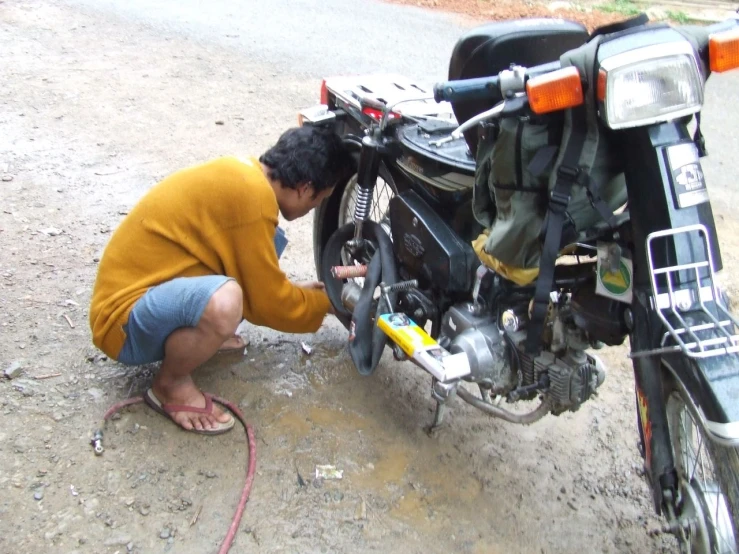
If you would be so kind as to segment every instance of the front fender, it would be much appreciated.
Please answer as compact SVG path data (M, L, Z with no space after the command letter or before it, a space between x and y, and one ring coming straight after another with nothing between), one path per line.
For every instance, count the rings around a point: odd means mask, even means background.
M681 353L663 355L663 363L687 391L694 402L698 417L710 437L715 441L726 446L739 447L739 354L730 354L708 358L689 358Z

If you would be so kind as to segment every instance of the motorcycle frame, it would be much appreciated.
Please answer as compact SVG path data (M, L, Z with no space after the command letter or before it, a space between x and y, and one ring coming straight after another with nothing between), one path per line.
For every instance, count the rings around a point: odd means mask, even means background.
M658 350L664 328L651 304L650 265L647 242L651 232L702 224L709 232L714 268L718 272L722 265L711 205L707 202L685 208L678 207L666 152L669 147L694 142L687 130L688 119L614 132L620 137L619 145L624 161L631 226L627 248L632 252L634 272L634 298L631 306L633 324L630 335L631 353ZM653 494L654 510L661 515L666 507L672 514L677 498L678 480L667 417L664 390L669 379L677 379L693 394L696 407L712 421L737 421L736 414L728 414L717 400L716 387L729 388L739 386L739 370L731 379L722 383L707 377L707 366L727 357L700 360L690 359L681 354L641 356L633 359L638 426L647 477ZM359 150L359 184L372 191L377 178L380 164L384 164L393 179L398 192L414 189L457 232L460 216L470 217L472 193L451 193L411 178L392 163L400 153L392 126L381 129L344 113L336 121L337 132ZM652 250L653 258L672 266L695 262L694 253L705 249L695 238L681 237ZM739 355L729 355L729 362L739 368ZM683 271L677 282L690 282L691 276ZM322 205L316 213L316 222L326 211Z

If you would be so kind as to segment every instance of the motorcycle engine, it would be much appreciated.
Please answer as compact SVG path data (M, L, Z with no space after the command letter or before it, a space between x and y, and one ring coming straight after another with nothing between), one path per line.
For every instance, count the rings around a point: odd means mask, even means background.
M558 415L566 411L577 411L585 401L592 396L605 379L605 373L601 361L579 350L569 350L565 355L558 357L550 352L545 352L532 360L522 353L522 365L529 364L525 371L534 382L540 382L542 375L546 375L549 385L548 394L552 407L552 414Z
M525 325L507 329L508 335L516 348L516 357L521 373L522 387L528 387L531 392L521 398L531 398L537 394L537 390L531 388L537 384L548 385L546 392L553 414L558 415L566 411L576 411L592 396L605 380L605 368L602 362L595 356L589 354L584 350L591 346L589 334L574 323L570 306L563 309L555 308L551 310L548 319L547 345L550 351L544 351L535 357L530 356L525 349L527 334Z
M590 346L586 334L572 322L569 310L553 310L549 319L549 327L552 331L548 345L548 350L533 358L524 351L527 333L525 310L507 311L502 318L503 332L499 327L495 317L491 314L478 312L472 303L454 305L442 317L439 344L453 353L465 352L470 363L471 375L465 379L482 385L494 394L508 395L510 400L531 399L542 393L547 397L553 414L558 415L566 411L577 411L583 403L591 397L605 380L605 370L602 361L584 351Z
M466 379L482 385L491 390L492 394L505 394L516 387L518 380L517 375L509 362L506 344L503 334L498 328L495 317L489 314L477 314L473 304L461 304L452 307L443 315L439 343L453 354L464 352L470 362L471 375Z

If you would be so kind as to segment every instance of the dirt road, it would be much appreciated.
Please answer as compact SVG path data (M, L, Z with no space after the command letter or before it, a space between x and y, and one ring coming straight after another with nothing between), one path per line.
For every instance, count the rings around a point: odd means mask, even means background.
M360 0L241 2L108 1L4 0L0 10L0 370L19 363L23 375L0 383L3 420L0 436L0 552L99 553L215 553L239 498L245 464L245 444L241 431L210 439L188 434L139 405L108 426L105 455L95 458L87 441L109 403L144 392L154 368L127 369L103 357L91 346L86 311L98 260L112 230L143 192L169 172L222 154L257 155L294 121L297 109L315 102L322 74L393 70L431 80L444 78L448 53L466 23L452 16ZM611 370L599 398L579 411L523 428L492 421L456 401L449 426L434 439L423 433L433 410L429 380L415 367L386 360L372 378L360 378L347 358L344 332L332 321L314 336L290 336L248 326L248 354L218 356L195 375L201 387L239 403L257 430L259 454L256 483L233 552L466 552L471 553L668 552L670 541L648 537L647 528L654 525L637 451L631 374L622 349L605 356ZM723 78L709 92L705 128L713 158L706 163L728 268L736 266L735 171L729 162L736 145L736 116L724 107L737 105L737 79ZM283 264L291 278L313 278L309 220L286 225L291 240ZM316 464L332 464L344 471L342 481L314 480ZM301 351L301 339L315 348L309 357Z

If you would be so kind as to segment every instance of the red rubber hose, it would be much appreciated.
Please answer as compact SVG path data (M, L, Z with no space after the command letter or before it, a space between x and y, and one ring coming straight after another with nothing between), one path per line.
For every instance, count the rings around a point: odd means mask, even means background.
M218 397L213 397L213 400L223 405L234 414L244 427L246 433L248 445L247 458L247 472L244 486L240 500L228 531L220 548L219 554L227 554L229 551L234 540L247 502L249 498L254 478L256 467L256 443L253 428L246 422L243 414L237 406L225 399ZM117 403L110 407L103 416L103 421L106 422L115 413L124 407L143 402L143 397L135 397Z

